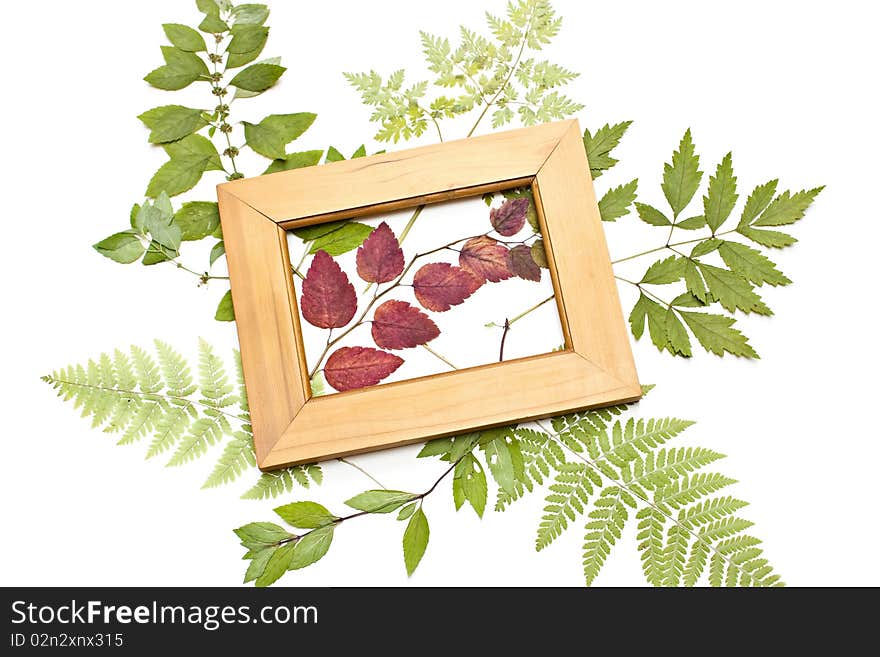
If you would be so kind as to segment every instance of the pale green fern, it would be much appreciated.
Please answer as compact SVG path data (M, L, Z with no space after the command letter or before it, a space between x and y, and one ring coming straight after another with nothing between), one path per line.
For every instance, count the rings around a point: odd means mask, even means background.
M760 549L760 540L745 533L753 523L736 515L746 502L716 493L737 482L722 474L703 470L724 456L702 447L668 447L668 443L694 423L676 418L646 419L620 418L626 405L554 417L551 430L538 423L541 430L519 427L507 441L515 484L509 487L493 468L489 468L499 486L495 510L501 511L530 492L545 488L545 504L534 541L537 551L545 549L577 522L583 522L582 565L586 584L592 584L628 526L634 521L637 546L646 580L654 586L693 586L704 578L712 586L774 586L783 584ZM456 461L453 439L429 442L419 456L438 456L445 461Z
M105 353L83 365L69 366L41 378L56 389L58 395L81 410L82 416L91 418L92 426L120 436L117 444L126 445L151 437L146 453L147 459L170 452L169 467L194 461L208 454L213 446L224 443L215 466L202 487L209 488L232 482L256 466L247 398L238 351L233 352L237 376L236 384L230 382L223 361L205 340L199 341L198 383L194 382L191 370L185 358L168 344L156 340L155 355L135 345L127 352L116 350L112 355ZM318 465L307 465L263 474L243 496L250 499L263 499L291 491L297 485L308 488L311 483L322 483L322 472Z

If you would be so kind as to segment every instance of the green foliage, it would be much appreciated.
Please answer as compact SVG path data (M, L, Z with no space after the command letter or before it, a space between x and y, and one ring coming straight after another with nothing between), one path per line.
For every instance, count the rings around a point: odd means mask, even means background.
M225 252L222 240L213 247L206 267L189 268L180 263L180 243L221 236L216 202L190 199L175 209L169 199L192 191L208 172L221 172L227 181L243 177L236 164L240 149L232 144L243 144L270 161L263 174L319 164L324 150L288 153L285 148L304 133L316 118L313 113L273 114L256 123L232 121L230 117L230 94L234 89L236 98L251 98L272 87L286 70L276 57L253 63L262 54L270 29L264 26L270 12L264 4L234 5L226 0L199 0L196 4L202 17L195 27L173 22L162 25L170 45L161 47L164 63L144 78L152 86L165 91L175 91L194 85L203 90L202 109L176 104L164 104L145 111L138 117L149 130L148 142L162 147L169 159L152 175L145 192L146 202L135 204L130 229L115 233L94 245L97 253L124 265L140 260L145 266L168 262L197 277L199 286L228 277L211 275L211 270ZM215 314L217 321L234 321L231 296L224 295ZM213 434L206 424L199 427Z
M486 469L493 475L497 489L496 511L503 511L514 501L543 489L545 506L537 530L535 548L541 552L573 526L583 527L582 567L586 584L593 584L630 521L636 522L635 538L646 580L654 586L692 586L704 580L711 585L773 586L783 584L762 553L759 540L745 533L753 524L737 514L747 503L731 496L717 494L737 481L707 468L724 456L707 448L668 446L694 423L683 419L622 417L632 405L621 405L552 418L551 426L504 428L431 441L418 453L422 458L435 457L451 465L423 495L385 489L370 490L355 496L345 503L359 512L339 518L314 502L299 502L275 510L296 527L333 527L356 517L398 511L397 521L407 522L403 539L404 562L409 576L416 569L428 546L429 526L421 506L442 480L452 473L452 497L457 511L467 500L482 517L487 492ZM265 565L253 539L245 544L251 564L246 577L257 578ZM236 532L263 536L266 524L253 524ZM269 537L280 545L288 541L273 525Z
M364 103L374 109L369 119L381 125L375 140L394 143L423 135L432 124L442 140L440 122L478 111L479 115L471 134L491 109L493 127L497 128L509 123L515 118L527 126L573 115L584 107L562 94L558 89L576 78L578 74L535 56L558 34L561 22L548 1L542 0L522 0L509 3L505 18L487 14L487 22L491 36L484 36L461 26L459 42L454 45L449 39L421 32L423 54L434 79L405 84L405 70L397 70L385 78L375 71L345 74L346 79L359 92ZM435 93L429 97L428 86L433 86Z
M150 438L146 453L147 459L170 453L169 466L185 464L203 458L216 446L220 451L215 466L202 487L209 488L231 483L256 466L250 418L239 354L235 351L236 381L230 381L223 361L205 341L199 342L199 360L196 368L197 382L193 378L193 370L182 355L168 344L157 340L154 353L133 345L128 351L104 353L82 365L70 365L41 378L56 390L59 397L80 409L82 417L91 418L92 426L119 437L117 445L129 445ZM298 486L305 488L322 482L322 471L318 465L305 465L262 474L254 486L242 496L247 499L264 499L290 492Z
M637 340L643 336L646 322L653 343L658 349L684 358L692 355L692 337L707 351L720 356L727 354L748 358L759 358L757 353L736 325L736 313L770 316L774 314L757 291L762 285L783 286L792 283L767 256L758 249L730 238L736 234L764 247L783 247L794 243L794 237L763 227L793 224L801 219L822 188L793 193L788 191L777 193L777 180L757 186L747 198L735 227L728 227L739 197L731 152L725 155L710 178L702 202L702 213L679 220L697 193L703 176L692 136L688 129L669 162L664 167L662 189L669 208L669 215L647 203L635 202L638 217L647 224L665 229L665 245L622 260L664 252L661 258L649 266L638 282L621 279L639 288L639 296L629 316L632 333ZM709 229L709 235L674 243L673 235L676 228L687 230ZM650 287L679 285L671 301Z

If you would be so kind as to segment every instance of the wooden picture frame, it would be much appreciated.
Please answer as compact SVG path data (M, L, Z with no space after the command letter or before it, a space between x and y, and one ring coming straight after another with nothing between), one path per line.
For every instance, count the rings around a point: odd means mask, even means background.
M578 123L572 120L219 184L218 198L258 466L265 470L379 449L639 399L641 393ZM311 398L287 242L288 229L476 195L531 184L565 340L565 350L325 396Z

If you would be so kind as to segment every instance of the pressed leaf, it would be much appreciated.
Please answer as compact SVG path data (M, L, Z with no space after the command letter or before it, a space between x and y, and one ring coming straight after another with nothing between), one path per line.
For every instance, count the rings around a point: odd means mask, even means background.
M753 228L749 226L741 226L736 230L743 236L763 246L771 248L782 248L790 246L796 243L797 239L790 235L777 231L758 229Z
M610 156L611 151L617 146L625 133L633 122L627 121L612 125L607 124L593 134L588 129L584 131L583 142L589 163L591 174L594 179L600 177L602 173L613 167L618 161Z
M307 529L319 528L332 523L338 519L336 516L331 513L322 505L318 503L309 501L302 501L280 506L274 509L274 510L282 519L293 527Z
M255 585L258 587L264 587L269 586L276 581L287 571L294 554L295 544L289 543L274 550L268 559L262 573L256 578Z
M363 492L347 500L345 504L355 509L372 513L389 513L410 502L417 497L415 494L401 491L382 489L376 489Z
M139 259L144 254L145 249L140 239L134 231L124 231L110 236L99 242L93 245L94 249L103 256L122 264L129 264Z
M179 49L189 52L195 52L206 51L206 45L203 37L195 30L185 25L179 24L163 24L163 29L170 42Z
M704 216L707 224L714 234L730 215L737 200L736 185L737 180L733 173L732 154L728 153L717 167L715 175L710 178L707 195L703 197L704 207Z
M269 15L269 10L267 6L263 4L242 4L234 7L232 10L233 21L235 25L262 25L267 19Z
M644 332L645 321L647 320L649 331L653 344L662 351L667 348L668 340L666 324L668 310L642 293L630 314L629 320L632 333L636 339L640 339Z
M280 541L291 537L291 534L281 527L273 523L265 522L250 523L234 530L234 532L241 540L242 545L251 549L257 547L275 545Z
M636 179L626 184L609 189L598 203L600 214L602 221L612 222L628 214L631 206L635 200L637 192L638 180Z
M802 218L818 194L822 191L823 187L807 190L792 194L787 190L778 195L752 224L754 226L770 227L788 225L796 222Z
M209 236L215 232L220 223L218 204L214 202L195 201L184 203L174 216L174 223L180 228L182 241L197 241Z
M332 353L325 363L323 371L327 383L339 392L375 385L395 371L403 363L403 359L393 354L376 349L361 347L343 347Z
M302 286L301 311L304 319L313 325L322 328L339 328L345 326L353 317L357 309L357 300L355 291L347 276L327 252L323 250L316 252Z
M500 488L509 494L513 494L515 490L516 479L511 447L507 440L510 435L510 430L506 428L485 431L481 436L481 442L486 441L483 447L489 469Z
M685 328L673 309L669 308L666 312L665 324L667 337L667 346L670 352L686 357L692 356L692 351L689 337Z
M286 71L285 67L276 64L262 63L258 63L252 65L238 73L230 82L230 85L246 91L258 93L264 91L273 85L281 76Z
M319 163L324 151L320 150L314 150L288 154L283 158L274 160L263 173L264 175L316 165Z
M320 237L340 229L347 223L345 220L332 222L322 223L294 229L291 232L305 242L312 241Z
M309 250L310 254L320 251L324 251L333 256L338 256L360 247L373 231L371 227L360 222L346 221L338 230L334 230L315 239Z
M641 203L634 203L640 219L644 222L656 226L668 226L673 223L660 211L652 206Z
M684 270L687 259L677 256L672 256L656 262L651 265L645 273L640 282L643 283L660 285L674 283L682 279L684 275Z
M505 201L501 206L490 210L490 222L495 230L501 235L507 237L513 236L517 233L524 227L526 220L526 216L530 202L528 198L514 198Z
M487 499L487 483L485 474L477 458L471 454L467 454L459 461L454 470L453 485L453 496L456 510L460 509L465 501L469 502L479 517L483 516Z
M329 525L314 530L305 535L296 543L293 555L288 565L288 570L297 570L313 564L325 556L332 542L335 526Z
M703 263L699 263L699 268L708 287L709 293L720 302L723 307L730 312L739 309L746 313L754 312L763 315L772 315L772 311L766 306L747 280L728 270Z
M384 349L399 349L410 348L425 344L440 335L440 330L429 317L413 306L405 302L397 300L389 300L378 307L375 312L372 323L372 336L377 346Z
M692 199L698 188L703 174L699 169L699 157L695 153L690 129L688 129L680 141L679 148L673 154L671 163L665 163L662 187L663 191L675 217L682 212Z
M495 240L486 236L481 236L468 240L462 247L459 258L461 268L472 273L483 282L487 281L496 282L508 279L514 275L510 267L509 252L507 247Z
M747 226L764 211L774 198L779 180L774 179L762 185L757 186L752 192L748 198L743 210L739 224L739 227Z
M151 85L164 90L177 90L182 89L203 76L208 77L209 71L206 64L198 55L170 46L162 46L161 50L166 63L148 74L144 79Z
M241 55L250 53L261 50L265 44L269 33L269 28L257 25L244 25L232 29L233 36L226 48L227 52L236 55Z
M202 116L202 110L190 108L178 105L169 105L153 108L137 116L151 131L148 139L150 143L159 144L178 140L201 129L208 124Z
M405 567L409 576L411 576L419 564L426 550L428 544L430 532L427 519L421 508L418 508L409 519L408 523L403 536L403 548Z
M387 223L383 221L377 228L370 233L358 250L356 256L357 273L364 280L371 283L385 283L391 281L402 273L404 266L404 254L395 235Z
M538 282L541 280L541 271L532 254L532 248L526 245L521 244L510 250L509 256L511 269L515 275L526 280Z
M221 299L215 313L215 320L220 321L234 321L235 319L232 296L231 291L227 291Z
M209 257L209 265L213 265L216 261L218 259L225 254L225 245L223 241L218 241L212 248Z
M697 230L705 226L707 222L705 216L701 215L690 217L676 223L675 226L685 230Z
M464 269L445 263L430 263L421 267L414 277L413 286L416 298L422 306L429 310L440 312L449 310L451 306L458 305L472 295L482 284L482 280Z
M270 159L283 159L287 157L285 148L287 144L296 139L312 125L316 117L314 113L295 113L293 114L283 114L269 115L257 124L243 122L246 142L249 147L256 152Z
M545 246L543 240L539 239L532 244L531 251L532 258L537 265L542 268L549 268L549 264L546 253Z
M680 315L700 343L706 350L722 357L725 352L748 358L758 358L758 355L748 343L747 338L733 327L735 320L726 316L706 313L680 311Z
M719 254L727 266L736 273L759 286L765 283L775 286L784 286L790 284L791 280L778 270L774 263L757 250L737 242L725 241L718 246Z

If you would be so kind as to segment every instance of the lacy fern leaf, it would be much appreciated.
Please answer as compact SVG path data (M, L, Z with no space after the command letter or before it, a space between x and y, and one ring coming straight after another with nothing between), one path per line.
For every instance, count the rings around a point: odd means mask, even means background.
M256 465L247 399L238 351L233 353L237 377L234 385L228 378L224 362L204 340L200 341L196 383L187 360L167 343L156 340L154 354L135 345L126 352L119 350L103 354L83 365L68 366L42 378L54 388L62 399L70 402L103 431L122 435L117 444L126 445L151 437L145 453L148 458L172 452L168 465L174 466L192 462L208 454L212 447L224 443L217 462L204 484L205 488L231 483ZM244 497L263 498L288 492L297 485L305 487L321 482L321 472L317 465L286 470L261 480Z

